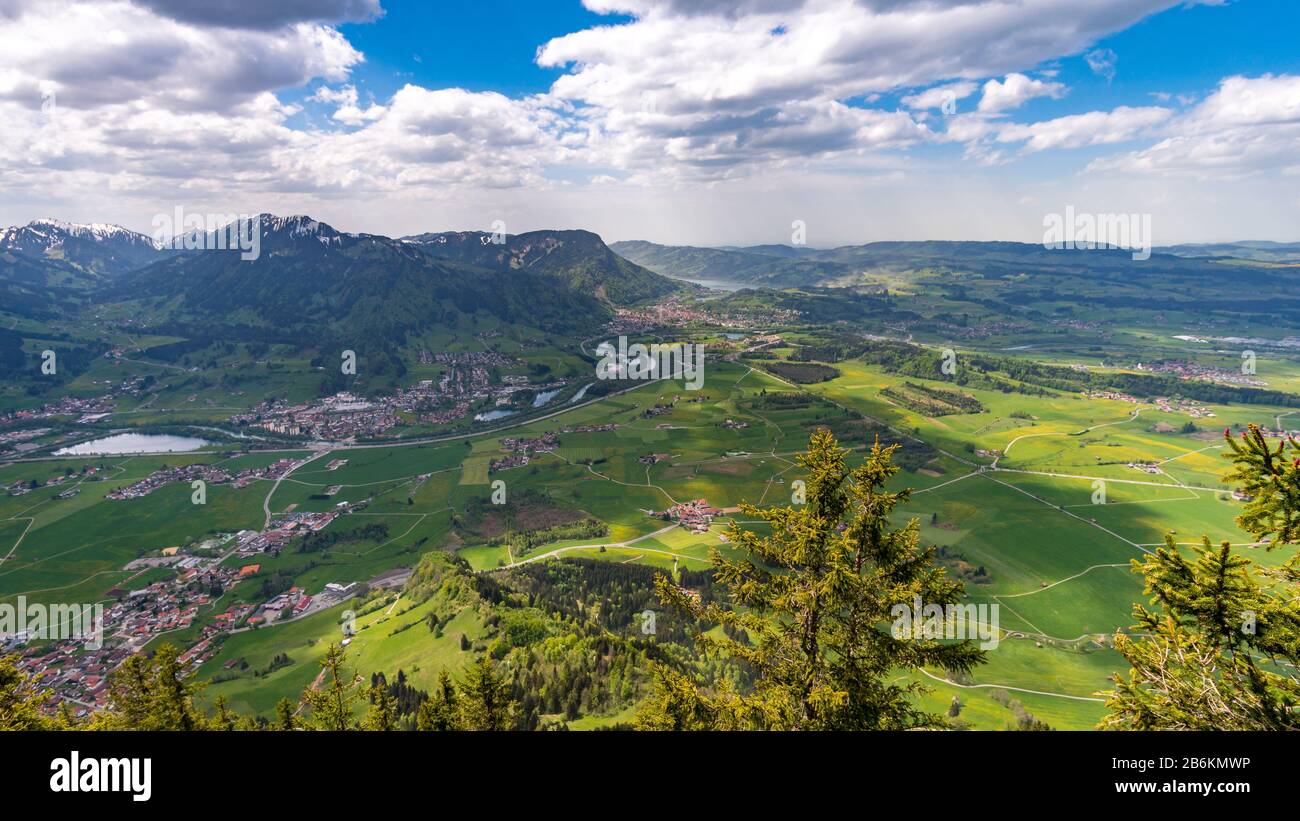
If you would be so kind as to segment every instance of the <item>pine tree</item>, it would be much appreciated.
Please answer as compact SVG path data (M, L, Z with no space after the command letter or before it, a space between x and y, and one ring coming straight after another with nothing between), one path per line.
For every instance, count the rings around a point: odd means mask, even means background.
M461 729L481 731L498 731L507 729L512 713L512 705L509 694L509 686L504 677L498 674L489 658L485 658L467 669L464 681L457 688L459 707L459 720Z
M281 698L276 705L276 729L284 731L291 731L299 728L300 724L296 716L296 706L289 698Z
M398 729L399 718L396 701L385 684L377 682L370 690L371 705L361 724L361 729L369 731L393 731Z
M28 677L17 667L18 655L0 656L0 731L19 730L41 730L64 729L70 725L61 715L48 716L45 712L50 700L49 695L32 687Z
M148 719L152 670L150 659L140 653L130 657L115 671L109 676L108 689L109 701L113 708L111 713L101 713L96 717L95 724L113 729L135 729L145 727Z
M319 730L345 730L356 729L358 725L354 715L354 707L363 696L359 688L361 677L344 668L345 652L339 644L331 644L321 662L324 678L319 688L309 687L304 690L303 700L311 711L305 726Z
M1127 675L1115 677L1115 689L1106 693L1109 712L1099 726L1114 729L1213 729L1236 730L1300 729L1300 676L1296 672L1300 656L1300 607L1297 603L1297 556L1290 557L1280 568L1265 568L1240 555L1226 541L1216 548L1204 537L1193 561L1182 556L1170 535L1165 546L1133 567L1143 575L1153 609L1135 605L1136 631L1144 636L1115 635L1115 646L1131 665ZM1251 497L1237 523L1271 549L1293 544L1300 533L1300 459L1286 459L1287 448L1300 453L1300 443L1282 441L1272 448L1252 423L1237 442L1228 430L1224 432L1233 469L1225 478Z
M443 669L433 693L417 709L416 724L418 731L450 731L458 728L459 712L455 685L448 673Z
M659 671L656 692L638 719L638 727L679 729L800 729L809 730L902 729L944 725L944 718L918 709L914 697L923 685L904 682L898 673L928 665L963 673L982 661L984 653L971 643L896 637L889 630L897 605L911 609L918 595L925 605L954 605L962 598L963 586L934 565L934 548L919 548L917 520L895 529L888 516L910 493L885 491L885 484L898 470L891 459L898 446L881 447L878 440L858 469L847 468L846 454L828 430L820 429L811 436L808 453L796 457L806 476L806 504L762 509L742 504L744 516L770 524L770 534L762 535L733 523L727 540L749 556L734 562L711 550L716 586L729 593L730 608L718 602L704 603L662 575L655 581L660 600L698 622L721 623L723 637L696 636L705 651L745 662L757 674L753 692L741 694L722 687L706 692L677 673Z
M693 731L714 729L719 724L717 713L708 699L701 698L693 682L685 675L663 666L657 666L653 669L655 688L636 715L635 725L638 730L681 731Z
M179 651L174 645L164 643L155 654L154 663L155 714L165 729L190 730L200 729L205 723L201 714L193 702L199 687L188 684L178 661Z
M171 730L190 731L204 729L209 723L194 702L201 686L188 681L180 667L177 648L169 643L159 647L153 658L138 654L128 659L109 679L109 710L98 713L92 726L98 729L125 730Z
M236 729L237 717L229 710L227 698L223 695L219 695L215 702L215 714L212 719L210 725L211 729L222 731L232 731Z

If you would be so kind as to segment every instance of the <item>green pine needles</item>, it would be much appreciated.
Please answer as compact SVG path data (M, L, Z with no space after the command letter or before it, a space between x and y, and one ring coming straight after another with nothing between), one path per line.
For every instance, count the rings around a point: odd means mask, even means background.
M1135 635L1116 635L1115 645L1132 667L1127 675L1115 678L1115 689L1106 694L1109 714L1099 726L1112 729L1261 730L1300 729L1300 680L1295 669L1300 653L1300 606L1296 602L1298 571L1295 555L1279 568L1265 568L1236 553L1228 541L1214 548L1206 537L1189 560L1167 535L1166 545L1141 562L1133 561L1135 571L1143 574L1152 609L1135 605ZM1253 423L1235 439L1226 429L1227 454L1234 467L1225 478L1249 497L1245 510L1237 519L1239 525L1271 550L1295 543L1300 520L1300 459L1287 457L1287 450L1300 457L1300 443L1283 439L1272 447Z
M655 692L637 718L641 729L892 730L947 726L944 717L920 710L914 697L922 685L905 680L905 672L928 666L965 673L984 660L984 652L970 642L894 636L889 628L893 606L911 607L918 596L925 604L956 605L963 596L963 585L934 564L935 549L919 547L917 520L896 529L888 517L910 491L886 491L886 483L898 470L891 458L897 446L873 445L861 467L849 469L844 450L825 428L812 434L808 452L796 458L806 477L806 503L774 508L741 507L746 516L770 525L766 535L733 524L727 536L749 556L733 562L712 550L716 584L728 591L729 603L703 603L662 575L656 582L661 601L698 621L723 624L727 637L698 636L703 650L747 663L756 673L753 692L701 688L680 672L660 667Z

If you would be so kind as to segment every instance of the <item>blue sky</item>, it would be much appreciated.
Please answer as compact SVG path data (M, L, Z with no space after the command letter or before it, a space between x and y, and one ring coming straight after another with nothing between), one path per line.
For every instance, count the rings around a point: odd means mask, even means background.
M398 233L486 226L501 218L511 231L583 226L609 238L714 244L787 241L793 220L805 222L813 245L919 238L1036 240L1046 215L1064 210L1152 214L1156 243L1252 238L1298 239L1300 156L1300 4L1278 0L536 0L409 2L402 0L323 0L311 5L228 0L219 9L197 0L109 0L96 4L15 0L0 21L0 114L10 126L0 138L0 221L18 223L40 215L141 226L178 205L200 211L309 213L344 229Z
M430 87L456 86L475 91L495 91L512 96L545 92L562 71L538 66L535 61L536 49L551 38L589 27L628 21L625 15L601 15L587 10L579 1L500 0L485 4L482 0L447 0L438 3L424 2L384 3L385 14L374 23L346 24L341 29L350 42L367 55L367 63L354 74L358 83L377 95L386 97L407 81Z
M383 3L384 15L375 21L340 26L350 42L366 54L366 62L352 74L358 88L382 100L408 82L430 87L456 86L476 91L495 91L511 96L544 93L563 71L536 64L536 49L552 38L590 27L623 24L633 19L625 14L596 14L577 0L501 0L487 6L474 0L441 0L437 3L397 0ZM1020 113L1026 118L1045 117L1153 100L1153 94L1202 95L1223 77L1234 74L1300 73L1300 47L1296 39L1300 21L1300 5L1292 0L1241 0L1223 5L1177 6L1153 15L1127 29L1096 41L1095 48L1116 52L1116 73L1111 81L1093 72L1080 54L1046 61L1073 90L1064 99L1034 99ZM900 89L881 98L893 102L912 89Z

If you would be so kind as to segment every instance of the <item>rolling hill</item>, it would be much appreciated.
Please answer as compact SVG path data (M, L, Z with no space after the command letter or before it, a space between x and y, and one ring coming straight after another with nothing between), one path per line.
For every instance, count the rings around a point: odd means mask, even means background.
M851 264L809 258L817 253L809 248L806 252L786 246L761 246L755 249L737 248L706 248L690 246L666 246L644 241L625 241L612 244L611 248L620 255L665 276L690 280L712 281L777 288L807 286L853 275L856 270Z
M527 272L552 279L572 290L591 295L615 305L625 305L662 296L682 286L614 252L593 232L579 230L545 230L504 236L504 242L494 244L491 234L480 232L445 232L403 237L403 242L435 258L465 263L500 272Z
M1027 277L1026 284L1083 276L1130 285L1145 281L1158 288L1176 281L1193 281L1203 286L1226 289L1245 280L1271 286L1282 284L1275 274L1267 273L1273 262L1285 258L1295 246L1267 243L1239 243L1228 246L1182 246L1154 250L1149 259L1134 260L1129 250L1114 248L1051 249L1034 243L954 241L886 241L821 249L776 245L718 248L661 245L640 241L626 241L613 244L615 251L666 276L771 288L840 285L851 285L870 274L890 275L943 272L980 275L985 278Z

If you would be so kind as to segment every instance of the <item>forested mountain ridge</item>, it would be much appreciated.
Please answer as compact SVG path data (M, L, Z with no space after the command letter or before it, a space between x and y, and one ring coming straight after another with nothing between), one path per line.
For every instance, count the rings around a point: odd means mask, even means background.
M682 286L620 255L605 244L597 234L583 230L543 230L514 235L494 235L481 232L454 232L430 233L404 237L402 241L436 258L472 264L495 271L524 271L553 278L570 289L590 294L616 305L624 305L665 295Z
M576 291L557 289L546 278L526 272L498 271L431 257L412 245L378 235L344 233L308 217L262 216L259 258L245 261L237 249L183 254L128 275L112 295L118 299L145 298L168 306L165 313L177 319L188 316L204 322L236 317L286 331L302 328L393 340L408 332L435 326L456 327L466 317L482 310L502 320L558 331L576 329L609 313L600 300Z

